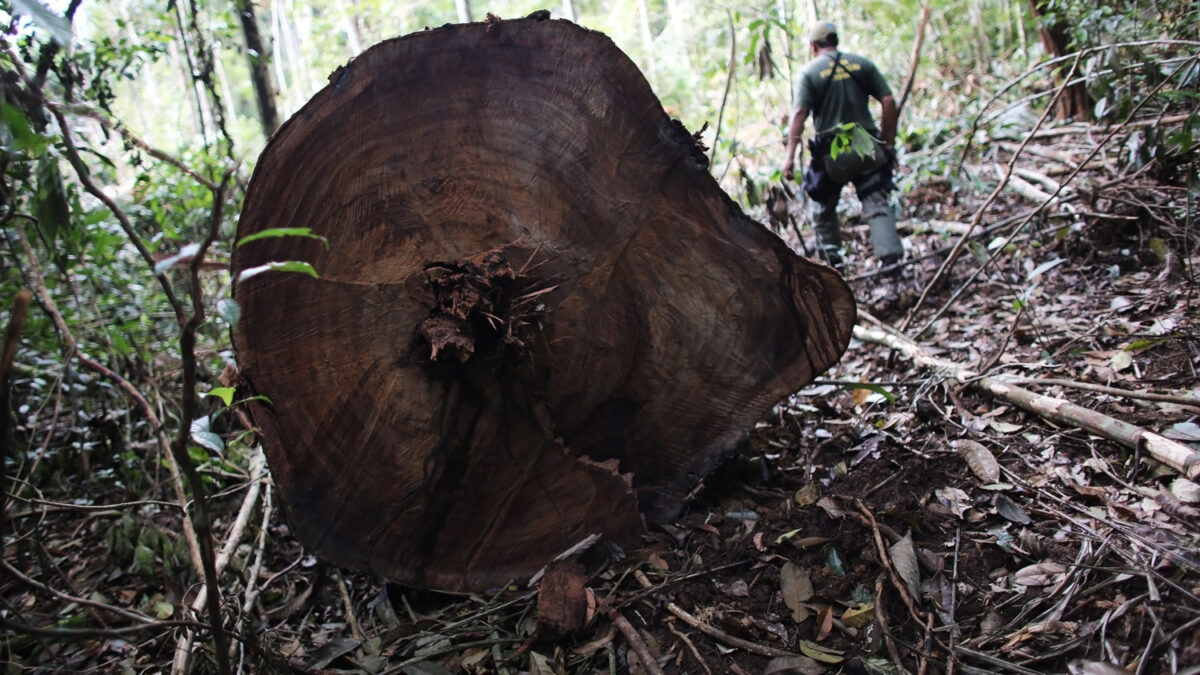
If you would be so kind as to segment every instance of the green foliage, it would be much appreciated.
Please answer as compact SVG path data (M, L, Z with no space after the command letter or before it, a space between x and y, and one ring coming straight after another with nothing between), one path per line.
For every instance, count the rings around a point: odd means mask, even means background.
M239 248L248 243L258 240L270 238L289 237L303 237L316 239L323 242L328 249L329 244L327 239L324 236L313 234L311 228L303 227L294 227L292 228L270 228L247 236L242 238L236 243L236 247Z
M878 141L862 126L852 122L839 125L832 139L830 157L836 160L841 153L852 152L862 158L868 158L874 156Z
M279 261L277 262L270 262L263 265L244 269L239 274L238 279L239 283L265 272L289 272L305 274L314 278L320 278L315 269L309 263L301 261Z

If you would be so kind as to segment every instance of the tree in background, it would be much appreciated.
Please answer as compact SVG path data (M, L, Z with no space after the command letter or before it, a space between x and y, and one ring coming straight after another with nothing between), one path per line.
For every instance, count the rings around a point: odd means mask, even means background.
M1030 6L1038 22L1038 31L1045 51L1054 58L1062 58L1074 53L1066 19L1052 10L1053 0L1030 0ZM1057 117L1061 120L1071 119L1090 120L1092 116L1092 104L1085 82L1081 80L1066 84L1066 88L1058 103ZM1070 67L1065 66L1055 69L1055 76L1060 85Z
M269 62L269 51L265 48L260 31L256 12L252 0L235 0L237 13L241 23L250 70L250 74L258 105L259 117L264 137L268 137L281 125L275 99L277 92Z

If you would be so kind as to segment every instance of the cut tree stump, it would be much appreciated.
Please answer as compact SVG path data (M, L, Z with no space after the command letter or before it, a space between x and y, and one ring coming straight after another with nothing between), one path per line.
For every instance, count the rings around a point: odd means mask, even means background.
M710 176L703 150L682 124L668 117L639 70L607 37L566 22L534 18L444 27L383 42L356 58L272 137L252 175L239 225L239 239L276 228L308 227L328 242L300 236L258 238L235 249L234 274L278 261L308 261L320 277L271 270L234 283L242 318L233 336L241 373L250 390L269 399L250 406L299 540L335 565L368 570L400 583L446 590L481 590L526 577L587 535L602 534L623 545L636 544L644 522L669 522L704 477L775 403L833 364L846 348L856 314L851 292L835 271L799 258L763 226L745 216Z

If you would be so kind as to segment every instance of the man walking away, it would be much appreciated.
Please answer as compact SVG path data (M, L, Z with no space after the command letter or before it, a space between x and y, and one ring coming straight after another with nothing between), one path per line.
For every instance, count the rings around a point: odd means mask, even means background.
M888 193L895 189L892 176L895 163L894 144L898 112L891 90L875 65L865 57L839 51L836 26L829 22L819 22L809 32L811 52L814 58L800 75L794 109L788 131L787 156L782 173L787 179L794 180L794 159L809 113L813 113L815 134L809 145L811 160L802 183L811 200L812 218L819 248L827 261L839 269L842 265L840 227L836 208L846 181L853 182L870 230L873 252L885 266L897 262L903 257L903 248L888 200ZM867 169L852 176L838 176L830 154L831 143L844 123L856 123L882 144L876 162L867 161ZM874 124L868 105L868 97L876 98L882 106L881 129ZM839 155L856 151L847 147Z

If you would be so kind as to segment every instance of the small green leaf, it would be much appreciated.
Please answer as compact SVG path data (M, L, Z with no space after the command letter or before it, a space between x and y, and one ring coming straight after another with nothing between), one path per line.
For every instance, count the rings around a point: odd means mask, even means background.
M205 396L216 396L220 398L226 407L232 405L233 397L235 393L235 388L229 387L216 387L208 392Z
M164 601L160 601L154 604L153 609L155 615L158 619L163 620L170 618L174 612L174 606L170 603Z
M1138 353L1165 341L1164 339L1139 339L1132 342L1125 346L1124 349L1134 353Z
M241 282L265 272L271 271L303 273L315 278L319 278L318 274L311 264L301 261L286 261L284 262L271 262L267 264L245 269L238 276L237 281Z
M1160 261L1166 259L1170 252L1167 243L1162 238L1156 237L1152 237L1149 241L1149 247L1150 249Z
M56 159L49 154L43 154L38 161L37 173L38 183L36 195L36 212L39 228L48 246L54 247L60 234L68 229L70 222L70 211L66 193Z
M5 102L0 105L0 114L17 147L22 150L36 150L40 139L38 135L33 131L27 118L21 109L11 103Z
M130 571L134 574L150 576L154 574L156 565L156 556L153 550L144 544L138 543L134 551L133 561Z
M774 544L780 544L794 537L802 530L798 528L782 534L777 537Z
M270 228L247 236L242 238L236 243L235 248L239 248L247 243L258 240L270 238L287 237L302 237L316 239L324 243L327 249L329 247L329 243L326 237L312 233L311 228L303 227L285 227L283 228Z

